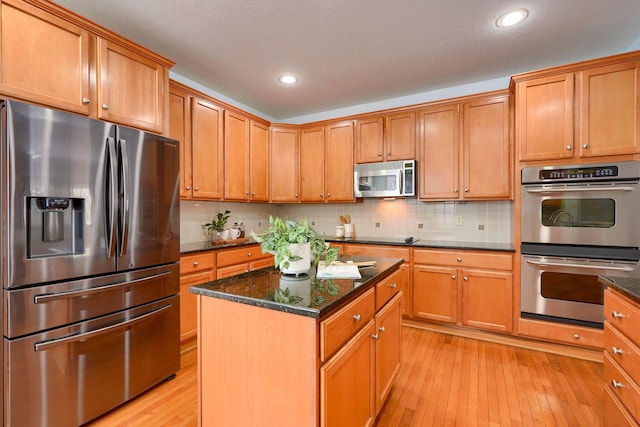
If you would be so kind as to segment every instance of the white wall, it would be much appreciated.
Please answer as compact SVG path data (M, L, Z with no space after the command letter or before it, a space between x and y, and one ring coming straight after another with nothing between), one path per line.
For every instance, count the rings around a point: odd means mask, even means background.
M204 235L200 227L218 213L228 208L231 212L230 223L243 221L247 231L253 230L259 232L266 228L270 214L297 219L304 218L313 223L317 232L334 235L336 225L340 224L339 215L351 214L357 237L375 237L404 238L411 236L425 240L444 240L464 242L483 242L512 243L511 218L512 203L508 201L498 202L468 202L464 203L442 202L422 202L415 199L400 199L389 201L374 199L364 199L363 203L337 204L296 204L288 205L216 202L203 202L181 201L181 241L185 243L204 241ZM456 225L457 216L461 221L462 225Z

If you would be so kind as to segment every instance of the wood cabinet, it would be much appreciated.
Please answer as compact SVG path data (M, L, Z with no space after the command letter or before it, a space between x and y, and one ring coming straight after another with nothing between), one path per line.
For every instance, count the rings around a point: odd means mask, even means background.
M302 128L300 136L300 170L305 172L300 174L300 202L346 202L355 200L353 192L354 126L353 121L344 121L311 128Z
M224 138L224 199L231 201L269 201L268 191L269 175L269 153L268 126L262 123L257 122L241 114L230 111L225 111Z
M18 0L2 1L1 24L2 49L0 60L0 93L29 102L33 102L163 134L168 92L168 70L174 63L51 3L33 4Z
M401 335L402 333L401 294L396 293L394 297L384 305L377 313L375 317L375 333L373 337L375 341L375 410L376 415L380 413L386 400L388 397L400 371L401 363L402 346ZM376 291L377 298L379 289L388 289L389 282L380 284Z
M271 182L271 195L270 200L276 203L289 202L299 202L299 194L300 170L299 157L300 149L299 128L292 126L273 126L271 129L270 148Z
M614 411L604 411L605 425L639 425L640 420L640 333L637 327L640 316L640 304L632 300L611 288L606 288L605 293L604 307L605 313L604 340L604 369L605 391L605 407L614 407ZM615 424L615 421L623 421L619 424Z
M224 174L223 108L204 95L176 82L172 81L170 86L169 109L169 135L181 142L180 161L180 195L181 199L221 200L224 193Z
M514 76L516 102L516 137L520 161L571 161L608 156L640 154L640 132L638 111L640 99L639 64L637 54L616 57L534 73Z
M553 322L524 318L518 319L518 335L546 341L558 342L575 346L596 348L601 349L603 346L603 330L589 327Z
M487 252L414 249L413 291L413 316L418 318L456 324L486 330L507 333L511 333L513 329L513 291L512 268L513 258L511 254Z
M267 253L263 254L258 244L253 244L231 249L221 249L216 252L217 278L219 279L267 267L274 266L273 255Z
M416 111L406 111L385 115L380 115L358 119L356 123L356 135L355 139L356 163L364 163L400 160L415 159L416 155Z
M215 253L212 251L188 255L183 255L180 259L180 332L181 342L195 337L197 333L197 295L189 293L189 288L195 285L205 283L216 279L215 263Z
M397 258L401 258L405 260L394 275L393 281L388 283L396 283L398 290L402 292L401 311L404 316L411 316L411 263L412 259L411 252L411 248L403 247L396 247L384 245L358 244L353 244L347 243L343 245L343 254L382 257Z
M495 200L511 198L512 178L513 180L510 97L506 92L501 91L493 94L486 94L477 98L468 98L463 102L454 102L430 106L419 111L420 133L418 144L418 164L419 198L423 200L447 200L470 199Z

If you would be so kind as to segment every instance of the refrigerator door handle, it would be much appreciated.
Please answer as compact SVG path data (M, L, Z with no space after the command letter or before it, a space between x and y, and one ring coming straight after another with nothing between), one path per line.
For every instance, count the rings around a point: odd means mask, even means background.
M124 256L127 252L129 233L130 198L129 179L129 163L127 151L127 144L125 139L119 139L119 143L118 145L120 153L120 173L122 192L122 208L120 212L121 218L121 223L122 227L120 236L121 240L120 252L120 256Z
M107 137L107 155L108 169L107 167L106 200L107 207L106 214L107 215L106 222L107 255L110 259L116 255L117 237L117 202L118 196L117 181L117 156L115 144L115 139L112 137Z

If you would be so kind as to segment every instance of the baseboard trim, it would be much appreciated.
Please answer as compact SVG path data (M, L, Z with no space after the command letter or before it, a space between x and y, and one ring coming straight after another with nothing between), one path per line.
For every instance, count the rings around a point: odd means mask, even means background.
M487 332L460 328L446 325L428 323L407 319L403 319L403 326L426 330L468 338L497 343L522 348L550 353L601 363L603 363L603 350L583 348L555 343L540 341L522 337L510 336Z

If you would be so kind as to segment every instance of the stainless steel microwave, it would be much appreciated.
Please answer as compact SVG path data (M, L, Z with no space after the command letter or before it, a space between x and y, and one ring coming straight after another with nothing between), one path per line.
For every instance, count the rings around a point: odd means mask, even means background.
M415 183L416 181L416 160L404 160L399 161L359 164L354 165L354 193L356 198L373 197L412 197L416 195Z

